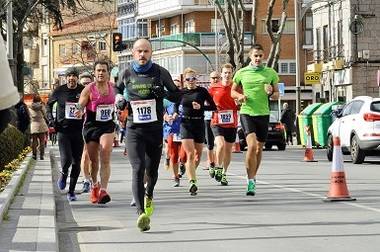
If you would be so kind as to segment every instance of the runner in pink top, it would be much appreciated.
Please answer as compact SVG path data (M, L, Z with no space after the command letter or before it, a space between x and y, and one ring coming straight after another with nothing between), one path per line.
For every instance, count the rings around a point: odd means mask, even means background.
M81 111L86 107L86 117L83 129L83 134L91 163L91 170L92 184L90 196L90 201L93 203L104 204L110 201L111 197L107 192L107 188L110 176L110 157L114 137L115 125L113 120L114 116L114 109L115 95L112 84L109 81L109 66L107 61L97 61L94 65L95 82L85 87L81 94L77 107ZM100 183L98 182L99 160L100 158ZM77 112L78 116L81 112Z

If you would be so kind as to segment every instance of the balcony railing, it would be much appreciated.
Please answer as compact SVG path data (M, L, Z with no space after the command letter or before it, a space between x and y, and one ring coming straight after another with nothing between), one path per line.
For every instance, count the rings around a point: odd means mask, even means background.
M214 47L216 44L215 37L215 33L180 33L182 34L177 34L152 38L151 37L152 46L154 51L167 49L186 46L185 44L180 42L176 42L172 40L177 40L186 42L198 47ZM217 41L218 41L217 45L222 46L227 40L224 33L219 33ZM245 33L244 38L244 44L248 46L251 44L251 33Z

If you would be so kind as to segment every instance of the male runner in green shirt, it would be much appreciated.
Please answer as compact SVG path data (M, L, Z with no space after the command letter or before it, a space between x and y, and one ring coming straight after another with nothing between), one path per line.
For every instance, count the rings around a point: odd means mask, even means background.
M256 191L256 176L261 160L263 147L267 138L270 110L269 103L269 99L274 100L278 100L279 93L277 84L279 80L278 74L271 68L264 66L262 62L264 54L263 47L259 44L252 45L249 55L251 61L249 65L237 71L233 79L234 82L231 91L231 97L235 99L241 104L240 115L241 124L245 134L248 148L246 155L245 162L248 179L247 195L254 196ZM241 85L242 93L237 92Z

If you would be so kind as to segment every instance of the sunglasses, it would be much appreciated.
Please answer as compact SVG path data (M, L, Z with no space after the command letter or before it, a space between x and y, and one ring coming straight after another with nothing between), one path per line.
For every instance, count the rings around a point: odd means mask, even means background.
M209 77L212 79L219 79L219 77Z
M195 77L189 77L191 78L187 78L184 80L189 81L194 81L198 79Z

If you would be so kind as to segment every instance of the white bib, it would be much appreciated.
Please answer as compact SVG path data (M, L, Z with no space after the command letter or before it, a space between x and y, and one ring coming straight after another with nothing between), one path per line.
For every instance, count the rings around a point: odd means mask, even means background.
M70 119L79 120L83 119L81 118L76 117L74 113L75 113L77 109L76 108L76 103L72 102L66 102L65 105L65 119Z
M131 107L132 107L133 121L135 123L148 123L157 121L156 102L155 98L150 100L146 100L130 101Z
M105 121L109 121L113 119L112 116L114 108L115 107L111 104L108 104L104 105L98 105L96 109L96 121L105 122Z
M217 116L218 124L220 125L229 124L233 124L234 122L233 110L220 110L222 111L218 111L217 114L218 118Z
M204 111L204 120L211 120L212 116L212 111Z

